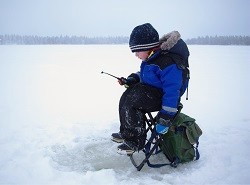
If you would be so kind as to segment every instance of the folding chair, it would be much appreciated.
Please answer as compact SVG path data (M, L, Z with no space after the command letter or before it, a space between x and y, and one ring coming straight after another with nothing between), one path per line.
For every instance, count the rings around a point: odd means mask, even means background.
M142 149L143 153L144 151L145 157L138 165L135 161L133 154L129 154L128 156L129 156L132 163L136 168L139 172L143 167L147 162L148 167L157 168L164 166L169 165L173 167L177 167L177 165L178 161L170 161L169 163L159 164L154 164L150 163L149 159L152 155L153 154L157 154L161 152L160 148L159 146L163 139L163 135L157 133L155 129L155 124L156 126L155 120L151 113L152 112L146 112L144 117L147 128L146 130L147 134L150 134L151 133L150 137L147 140L143 150ZM179 104L178 109L178 111L176 115L180 112L183 106L181 105L183 104Z

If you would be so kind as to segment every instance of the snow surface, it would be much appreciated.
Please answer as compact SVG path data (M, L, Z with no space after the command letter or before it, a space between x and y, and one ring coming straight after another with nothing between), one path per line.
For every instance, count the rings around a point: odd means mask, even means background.
M14 45L6 46L1 45L0 50L0 185L9 184L24 185L28 184L37 185L42 184L75 185L83 184L90 185L117 185L134 184L138 185L151 184L250 184L250 149L249 145L250 139L250 105L249 91L250 79L248 73L250 66L250 46L189 46L191 54L190 60L191 78L189 89L189 100L182 99L184 106L183 112L195 118L205 134L201 135L199 147L201 156L199 161L179 165L178 168L165 167L158 169L152 169L145 165L140 172L136 171L127 156L123 156L116 153L117 144L110 141L110 133L118 131L119 126L118 113L118 100L125 88L118 85L116 79L100 73L105 71L118 76L126 76L139 69L140 62L129 50L128 46L123 45L105 46L107 45L73 46L18 46ZM157 162L166 160L163 155L158 155L151 158ZM142 155L138 154L137 159L142 159Z

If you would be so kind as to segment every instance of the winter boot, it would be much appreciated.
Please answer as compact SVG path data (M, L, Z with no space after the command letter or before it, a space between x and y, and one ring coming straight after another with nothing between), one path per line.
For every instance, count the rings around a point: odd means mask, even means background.
M130 155L134 153L135 151L136 150L132 149L132 147L131 147L126 143L124 142L124 143L118 146L117 149L118 149L117 152L118 154L125 155Z
M111 138L111 140L118 143L122 143L124 140L122 137L120 132L118 133L112 133Z

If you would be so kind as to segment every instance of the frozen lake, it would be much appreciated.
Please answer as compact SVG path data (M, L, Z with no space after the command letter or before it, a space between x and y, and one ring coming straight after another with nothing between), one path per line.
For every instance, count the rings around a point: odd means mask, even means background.
M250 163L248 159L250 155L249 142L250 126L250 100L249 96L250 84L249 72L250 66L250 46L189 46L191 55L189 60L191 73L191 78L189 88L189 100L185 101L184 94L182 102L184 106L183 112L195 118L204 133L200 139L200 147L201 159L195 162L181 165L175 169L168 167L157 169L152 169L146 166L139 172L131 165L129 158L116 153L117 144L110 142L110 133L118 131L119 126L118 113L118 101L124 89L111 77L101 74L102 70L118 76L127 76L131 73L139 70L140 62L130 51L127 45L44 45L38 46L0 45L0 184L56 184L60 185L91 184L176 184L250 184L250 178L248 174L250 169ZM164 160L163 156L159 156L159 160Z

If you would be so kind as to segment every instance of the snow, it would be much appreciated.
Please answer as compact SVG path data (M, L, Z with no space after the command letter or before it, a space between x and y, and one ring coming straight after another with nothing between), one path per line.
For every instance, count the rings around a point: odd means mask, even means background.
M112 77L102 74L101 71L109 72L117 76L126 76L139 69L140 61L131 53L126 45L84 45L53 46L49 45L37 46L31 46L1 45L0 50L0 146L0 184L26 184L45 184L72 185L86 184L90 185L115 184L134 184L138 185L151 184L250 184L250 159L249 137L250 131L250 118L249 114L250 106L249 89L250 79L248 75L250 64L250 46L189 46L191 54L190 58L191 78L189 89L189 100L182 99L184 106L183 112L195 118L197 122L203 131L199 148L201 156L200 160L180 165L176 168L167 167L153 169L145 165L140 172L135 169L127 156L123 156L116 153L117 144L110 141L110 134L119 130L118 106L119 98L124 90ZM165 161L164 156L160 154L151 158L158 162ZM138 153L136 159L142 159L143 155Z

